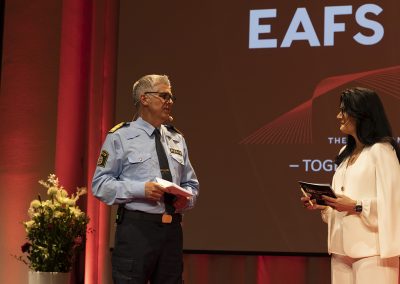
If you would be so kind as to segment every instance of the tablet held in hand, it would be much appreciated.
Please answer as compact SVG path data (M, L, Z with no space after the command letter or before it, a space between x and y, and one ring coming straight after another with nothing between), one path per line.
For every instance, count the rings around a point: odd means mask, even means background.
M324 200L322 199L322 195L328 196L333 198L337 198L330 184L312 183L300 181L297 183L299 183L301 187L306 193L311 195L310 200L315 199L317 204L322 205L326 205Z

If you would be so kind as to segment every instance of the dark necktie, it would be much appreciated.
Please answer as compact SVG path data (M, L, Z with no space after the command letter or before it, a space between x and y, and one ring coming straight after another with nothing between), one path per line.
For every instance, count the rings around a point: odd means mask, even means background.
M162 147L160 131L156 128L154 131L155 139L155 145L158 158L162 178L171 182L172 182L172 177L169 166L167 157L163 145ZM173 205L175 195L168 193L164 193L164 200L166 212L169 214L173 214L175 211L175 209Z

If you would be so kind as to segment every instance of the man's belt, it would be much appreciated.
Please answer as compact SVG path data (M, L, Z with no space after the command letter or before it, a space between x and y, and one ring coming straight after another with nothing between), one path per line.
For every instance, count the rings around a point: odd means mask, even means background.
M178 213L170 214L165 213L163 214L153 214L140 211L134 211L125 209L124 212L124 218L134 220L142 220L160 223L180 223L182 220L182 215Z

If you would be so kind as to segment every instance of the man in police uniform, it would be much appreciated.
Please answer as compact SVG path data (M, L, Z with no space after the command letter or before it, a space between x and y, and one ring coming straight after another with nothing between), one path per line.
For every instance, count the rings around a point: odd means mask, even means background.
M187 147L183 135L173 127L162 124L173 120L170 115L175 98L172 94L170 82L166 75L147 75L138 80L133 86L133 99L137 111L134 122L122 123L110 130L103 145L93 180L92 188L94 196L109 205L119 204L115 242L112 258L113 278L115 283L138 283L143 284L148 282L156 284L182 283L183 262L182 249L183 244L181 222L182 218L181 213L193 207L198 196L199 184L195 173L189 160ZM164 171L168 174L172 182L193 193L192 197L173 196L165 193L165 189L155 181L156 177L164 177ZM162 156L168 164L160 169L162 163ZM157 148L157 136L161 145Z

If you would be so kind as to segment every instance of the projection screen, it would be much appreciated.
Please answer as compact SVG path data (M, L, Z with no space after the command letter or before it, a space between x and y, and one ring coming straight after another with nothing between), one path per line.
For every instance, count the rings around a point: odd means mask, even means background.
M190 158L200 181L200 196L196 207L185 215L183 226L185 237L184 248L189 250L304 253L326 252L326 226L322 221L319 213L305 211L299 200L301 196L297 180L330 183L335 169L332 161L345 142L345 138L340 132L336 116L339 110L339 97L341 90L353 86L362 86L375 89L381 97L391 122L395 136L399 135L400 61L399 1L216 1L208 0L192 2L174 1L134 1L122 0L120 6L116 122L132 120L133 114L131 91L132 83L145 74L168 74L171 80L173 92L177 98L173 113L175 126L182 131L189 147Z

